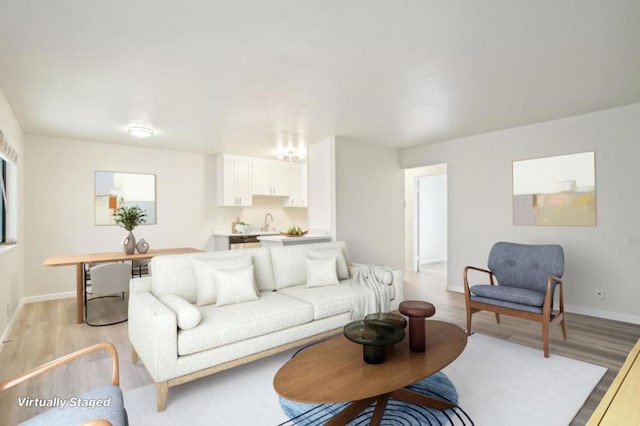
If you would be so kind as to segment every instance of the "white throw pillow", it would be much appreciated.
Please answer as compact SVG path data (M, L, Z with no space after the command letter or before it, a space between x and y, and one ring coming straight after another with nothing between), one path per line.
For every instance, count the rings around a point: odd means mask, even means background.
M196 327L201 322L201 314L197 307L196 307L181 297L173 294L163 294L157 298L176 314L178 328L186 330Z
M307 258L305 259L306 263L306 288L325 286L339 285L336 267L336 257L328 257L319 259Z
M350 275L349 269L345 258L344 253L341 247L337 247L333 248L319 249L310 250L307 255L309 258L316 259L335 257L336 259L337 275L339 280L349 279Z
M217 288L215 274L215 270L221 270L234 269L251 266L252 264L252 255L240 255L237 257L210 259L193 259L196 281L196 305L201 306L216 303L217 297Z
M216 306L221 306L255 300L259 298L256 288L253 269L253 265L248 267L233 269L219 269L214 272L217 285L217 297Z

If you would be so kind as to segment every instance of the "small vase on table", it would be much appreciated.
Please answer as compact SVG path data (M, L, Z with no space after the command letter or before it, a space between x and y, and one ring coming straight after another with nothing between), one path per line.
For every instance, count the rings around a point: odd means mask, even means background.
M143 254L148 252L147 251L149 250L149 245L144 239L140 239L136 244L136 248L139 254Z
M133 231L129 231L128 235L125 236L122 242L123 248L124 253L130 255L130 254L134 254L136 247L136 243L135 238L132 232Z

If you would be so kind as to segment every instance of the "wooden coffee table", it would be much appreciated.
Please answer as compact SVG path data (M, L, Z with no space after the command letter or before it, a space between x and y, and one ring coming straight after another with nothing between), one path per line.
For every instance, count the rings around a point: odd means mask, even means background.
M387 348L385 363L376 365L366 364L363 360L363 346L352 342L342 335L330 339L305 349L290 360L276 373L274 380L274 388L281 397L289 400L306 403L334 403L354 401L329 421L327 425L344 425L376 401L376 406L371 422L372 426L380 424L388 399L391 398L441 410L445 410L456 406L450 402L420 394L403 388L419 381L439 371L457 358L466 346L467 336L460 327L446 322L432 320L426 322L426 351L422 353L409 352L409 337L395 345Z

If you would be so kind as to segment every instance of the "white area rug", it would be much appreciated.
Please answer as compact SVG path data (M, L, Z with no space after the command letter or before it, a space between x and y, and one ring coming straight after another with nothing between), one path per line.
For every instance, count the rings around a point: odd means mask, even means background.
M468 414L476 426L540 426L568 425L606 371L605 368L552 354L546 360L541 351L475 333L470 338L463 354L443 371L456 386L459 396L459 404ZM290 358L294 350L170 389L166 411L156 413L155 386L151 385L125 392L125 402L131 426L151 424L158 425L238 425L273 426L287 420L280 408L277 396L272 387L272 380L278 369Z
M584 403L607 370L603 367L571 359L551 353L549 358L544 358L542 349L534 349L476 333L468 338L467 347L456 361L442 370L455 385L459 396L459 406L464 409L476 425L508 426L512 425L525 426L567 426Z

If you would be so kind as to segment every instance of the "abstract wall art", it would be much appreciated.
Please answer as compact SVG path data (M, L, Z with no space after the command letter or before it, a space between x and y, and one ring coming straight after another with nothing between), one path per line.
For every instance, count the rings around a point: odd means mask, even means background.
M513 211L514 225L567 226L596 226L595 152L586 152L533 159L513 161Z
M146 220L145 224L156 224L156 198L155 175L151 174L111 172L107 171L95 171L95 225L115 225L113 214L116 209L122 206L137 206L144 210L147 214Z

